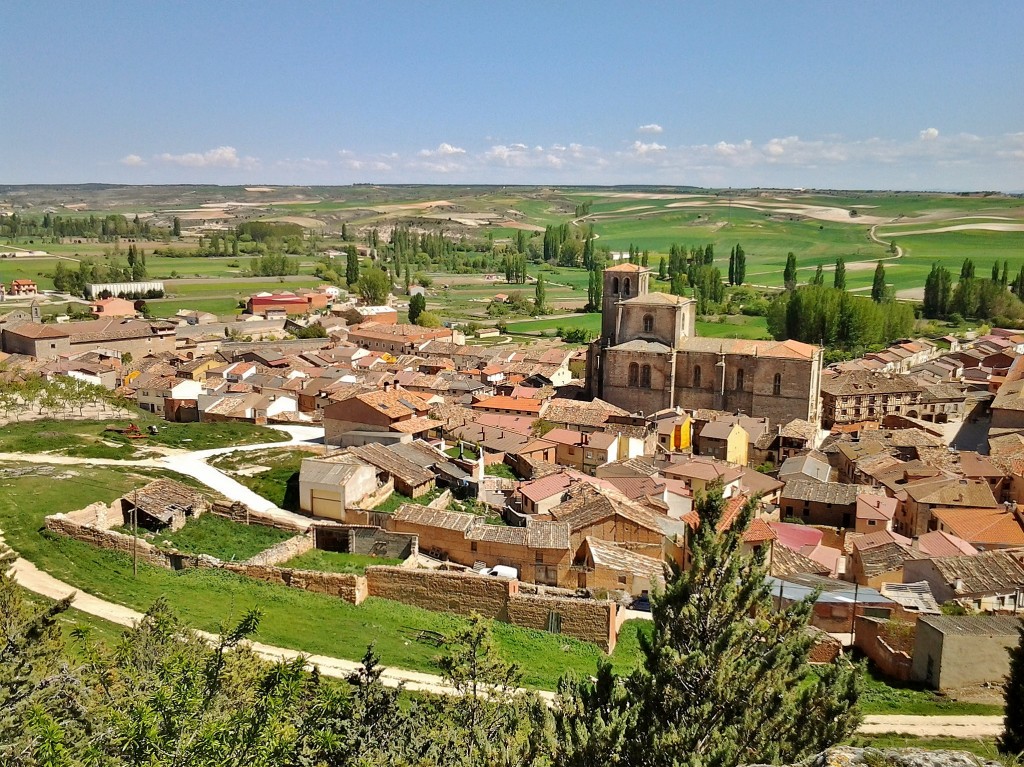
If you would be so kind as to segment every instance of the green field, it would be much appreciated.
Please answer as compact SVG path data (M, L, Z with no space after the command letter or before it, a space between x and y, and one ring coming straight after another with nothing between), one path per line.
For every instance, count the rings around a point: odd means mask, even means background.
M299 473L302 460L320 454L309 450L282 448L262 451L231 454L211 459L210 464L218 468L231 472L239 468L256 466L265 467L267 470L252 474L231 474L235 479L259 495L269 500L279 507L293 511L299 511Z
M763 339L769 338L765 317L725 316L723 322L697 320L696 325L697 336L732 338ZM598 313L588 313L559 318L550 318L531 320L511 321L507 323L507 332L528 334L549 333L553 334L559 327L569 329L583 328L596 335L600 334L602 314Z

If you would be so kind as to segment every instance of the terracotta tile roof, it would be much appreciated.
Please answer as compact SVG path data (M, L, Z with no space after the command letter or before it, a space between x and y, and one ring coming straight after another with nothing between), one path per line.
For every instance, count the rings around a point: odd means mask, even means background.
M1010 591L1024 587L1024 551L1017 549L1011 550L987 551L971 556L936 557L930 560L946 584L955 584L962 580L962 588L956 589L956 593L961 595L995 593Z
M870 395L897 393L920 393L923 389L914 379L909 376L897 374L882 374L865 371L849 371L822 381L821 390L823 394L835 396Z
M630 263L624 263L609 267L604 270L605 272L630 273L637 273L643 271L650 271L649 267L642 267L642 266Z
M936 530L920 535L916 542L916 547L921 553L931 557L966 555L973 555L978 553L976 549L963 539L945 532Z
M801 359L810 360L816 356L821 347L792 340L782 341L758 341L742 339L726 339L695 337L689 337L681 340L679 348L685 351L695 351L726 354L734 354L775 358Z
M665 579L666 565L661 560L634 552L613 543L598 538L587 536L585 540L595 566L602 567L621 572L627 572L642 578L648 578L659 584L663 584Z
M501 409L511 411L535 413L539 416L543 407L543 403L537 400L530 398L515 398L503 395L498 395L480 401L471 406L475 409L482 409L486 408Z
M391 516L392 521L400 522L441 529L453 530L465 533L475 526L479 517L467 513L443 511L417 504L409 504L401 505Z
M550 510L550 514L555 520L567 522L574 533L582 530L612 516L624 518L641 527L651 531L661 533L663 529L661 519L657 514L630 500L616 491L600 488L587 484L580 484L568 489L568 499Z
M970 543L1012 546L1024 546L1024 528L1014 514L1003 507L987 508L932 508L932 517L954 535Z

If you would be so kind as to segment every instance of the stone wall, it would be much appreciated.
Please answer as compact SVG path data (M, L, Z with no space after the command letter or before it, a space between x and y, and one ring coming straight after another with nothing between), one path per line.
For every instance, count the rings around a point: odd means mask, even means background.
M906 681L911 678L912 664L912 633L909 640L900 641L893 638L888 630L889 621L860 615L856 622L856 633L854 643L878 668L886 677L900 681Z
M111 530L77 522L62 513L45 518L45 526L48 531L74 539L102 549L116 551L131 556L136 556L140 562L165 569L176 570L198 567L217 567L220 561L208 556L187 554L173 549L167 549L155 546L145 540Z
M453 500L453 496L450 490L446 489L435 499L426 505L430 508L441 510L447 510Z
M275 565L286 562L295 557L305 553L314 548L313 536L302 534L278 543L246 560L243 564L258 565Z
M514 594L509 598L508 611L508 621L514 625L542 631L548 631L552 613L560 617L560 633L595 644L608 653L613 652L617 639L616 627L618 606L615 602L565 598L540 595Z
M369 595L435 611L442 611L465 615L476 612L486 617L507 621L509 599L518 589L518 582L509 580L466 573L408 569L396 567L373 566L366 569L366 578Z
M248 577L267 582L311 592L334 596L353 604L359 604L367 597L367 580L365 576L352 574L332 573L298 570L267 565L249 564L236 564L224 563L223 569Z
M233 502L215 501L210 508L210 513L248 525L259 525L287 531L304 532L308 529L308 524L298 520L280 519L257 511L239 502Z

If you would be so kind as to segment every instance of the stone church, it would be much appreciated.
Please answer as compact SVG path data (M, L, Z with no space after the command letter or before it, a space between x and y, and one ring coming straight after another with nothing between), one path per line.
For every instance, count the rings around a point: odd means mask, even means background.
M629 263L606 268L603 277L602 336L588 348L587 371L589 394L635 413L649 414L667 408L712 409L769 418L773 425L782 425L794 419L818 420L822 362L822 347L791 341L760 341L695 337L696 303L693 299L649 291L650 269Z

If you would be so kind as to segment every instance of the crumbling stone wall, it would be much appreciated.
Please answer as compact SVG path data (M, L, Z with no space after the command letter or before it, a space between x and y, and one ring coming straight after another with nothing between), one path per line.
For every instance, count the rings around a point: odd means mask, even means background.
M548 630L552 613L556 614L560 623L560 633L597 645L609 653L613 651L617 640L616 624L618 605L614 602L567 598L542 595L515 594L510 597L508 606L509 622L515 625L542 631Z
M365 576L350 574L314 572L266 565L250 564L235 564L225 563L223 569L248 577L267 582L311 592L335 596L353 604L359 604L367 597L367 580Z
M488 618L507 620L509 596L517 590L518 582L509 580L466 573L424 570L412 570L395 567L374 566L366 569L367 582L369 595L421 607L429 610L450 612L466 616L474 611Z
M258 525L286 531L305 532L308 526L300 521L287 519L280 519L254 510L240 502L215 501L210 508L210 513L248 525Z
M198 567L216 567L220 561L211 557L189 554L175 550L155 546L144 539L74 521L64 514L56 514L45 518L45 526L48 531L74 539L102 549L117 551L130 556L135 555L140 562L165 569L176 570Z
M298 535L274 545L246 560L243 564L262 565L274 565L286 562L295 557L305 553L314 548L314 542L312 536L306 534Z

